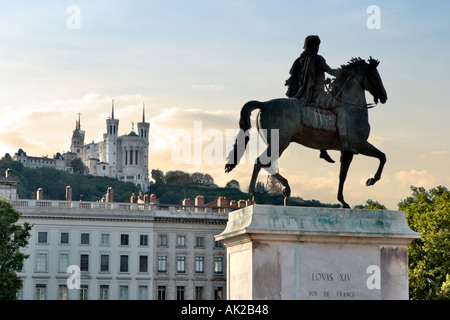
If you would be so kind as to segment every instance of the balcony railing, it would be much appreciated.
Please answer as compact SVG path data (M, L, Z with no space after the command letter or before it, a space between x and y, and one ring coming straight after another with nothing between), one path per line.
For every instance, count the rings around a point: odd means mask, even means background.
M77 201L45 200L39 200L19 199L12 201L13 206L20 211L20 208L30 208L34 207L39 208L57 208L66 209L77 208L90 210L95 209L107 211L117 210L122 211L134 211L143 212L147 211L154 212L164 212L173 214L180 213L206 215L215 213L216 214L222 214L227 215L230 211L238 209L233 207L222 207L200 206L178 205L171 205L155 203L117 203L99 202Z

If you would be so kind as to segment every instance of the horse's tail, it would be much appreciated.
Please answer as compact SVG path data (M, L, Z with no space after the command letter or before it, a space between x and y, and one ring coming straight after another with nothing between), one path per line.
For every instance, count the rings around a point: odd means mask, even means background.
M251 115L252 111L256 109L261 108L261 102L255 101L250 101L245 104L242 108L240 117L239 124L240 129L233 148L230 152L227 157L227 161L225 167L225 172L227 173L233 170L237 165L244 154L250 137L251 121Z

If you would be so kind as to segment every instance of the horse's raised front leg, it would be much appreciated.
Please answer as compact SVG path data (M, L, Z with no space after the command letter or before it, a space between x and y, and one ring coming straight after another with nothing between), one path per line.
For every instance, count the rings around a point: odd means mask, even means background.
M342 151L341 154L341 162L339 178L339 182L338 195L337 199L341 202L342 206L342 208L350 208L350 206L344 201L343 190L344 184L347 176L348 170L352 161L353 157L353 153L346 151Z
M358 150L360 154L379 159L380 162L377 170L373 178L369 178L366 182L366 186L370 186L375 184L375 183L381 179L381 175L385 164L386 162L386 158L385 154L372 145L368 142L367 141L364 145L360 146L358 146Z

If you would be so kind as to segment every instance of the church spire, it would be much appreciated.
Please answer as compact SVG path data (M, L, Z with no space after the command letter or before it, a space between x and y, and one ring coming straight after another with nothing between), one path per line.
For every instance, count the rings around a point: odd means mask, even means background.
M143 103L143 115L142 122L145 122L145 103Z
M114 98L112 101L112 108L111 119L114 119Z
M80 120L81 113L78 113L78 121L76 125L76 129L79 130L80 130L81 126L81 118Z

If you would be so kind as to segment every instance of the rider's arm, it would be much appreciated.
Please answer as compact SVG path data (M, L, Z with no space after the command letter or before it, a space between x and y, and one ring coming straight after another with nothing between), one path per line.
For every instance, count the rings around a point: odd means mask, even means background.
M323 57L320 58L323 58L319 60L322 60L319 62L322 69L327 73L335 77L343 76L347 75L352 77L353 75L354 74L350 71L341 69L334 69L329 66L328 65Z

